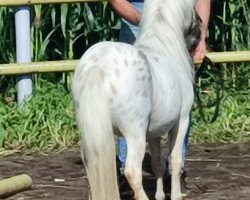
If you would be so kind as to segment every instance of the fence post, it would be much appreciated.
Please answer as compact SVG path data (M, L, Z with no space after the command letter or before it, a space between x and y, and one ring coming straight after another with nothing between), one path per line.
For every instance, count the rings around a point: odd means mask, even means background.
M30 8L28 7L18 7L17 9L16 7L15 18L16 40L16 55L17 63L30 63L31 61L31 39L30 35L31 30L30 21ZM32 82L31 75L23 75L17 77L18 84L17 89L18 87L18 101L19 107L22 103L22 102L32 94Z

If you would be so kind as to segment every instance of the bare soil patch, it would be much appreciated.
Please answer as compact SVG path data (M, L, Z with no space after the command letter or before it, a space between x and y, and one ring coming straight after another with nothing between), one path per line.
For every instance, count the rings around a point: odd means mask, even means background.
M186 163L187 179L186 177L187 185L190 189L186 198L188 200L236 200L234 199L246 200L250 200L250 143L234 144L211 146L191 146L189 152ZM23 155L17 154L0 158L0 179L11 177L20 174L25 173L31 176L33 180L33 185L30 190L21 192L6 199L11 200L88 200L88 195L89 187L84 168L81 162L79 151L73 150L68 150L56 154L44 155L32 154L34 155ZM151 197L154 192L154 183L155 181L153 176L145 176L145 188L147 192ZM123 197L123 199L132 199L132 196Z

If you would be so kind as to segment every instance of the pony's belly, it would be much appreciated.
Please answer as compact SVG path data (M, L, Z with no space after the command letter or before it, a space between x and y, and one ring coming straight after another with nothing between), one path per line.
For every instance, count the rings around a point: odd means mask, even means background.
M158 126L150 125L149 127L149 131L147 133L147 139L158 137L159 137L166 133L176 124L177 120L171 120L165 123L166 124L156 125Z
M171 90L171 82L175 82L174 81L170 81L169 83L165 85L165 87L159 90L155 89L155 94L154 98L151 112L149 130L147 136L150 137L158 137L168 132L178 121L180 117L182 106L182 94L180 88L177 84L173 84L173 88Z

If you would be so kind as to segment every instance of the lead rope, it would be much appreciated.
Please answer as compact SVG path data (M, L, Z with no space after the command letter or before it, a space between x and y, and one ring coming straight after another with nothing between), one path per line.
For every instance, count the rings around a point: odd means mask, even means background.
M211 103L206 105L202 103L201 96L200 98L201 91L197 84L194 85L194 90L195 98L197 105L198 111L200 115L202 120L206 123L213 123L217 118L219 114L219 110L220 104L222 98L222 94L223 82L222 75L220 67L214 65L214 63L207 57L205 57L202 62L199 69L197 70L195 74L195 79L197 83L198 80L202 75L205 71L205 70L211 72L212 75L215 80L215 101ZM215 109L212 116L211 120L209 120L206 116L205 118L204 108L211 108L214 107Z

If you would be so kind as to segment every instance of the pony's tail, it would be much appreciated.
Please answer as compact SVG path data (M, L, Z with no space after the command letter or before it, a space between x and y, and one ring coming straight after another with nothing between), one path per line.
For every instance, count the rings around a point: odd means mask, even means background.
M116 161L115 157L116 155L115 139L114 138L110 112L108 104L109 103L105 93L104 84L104 73L99 67L92 67L85 76L84 82L77 82L77 80L73 81L73 92L74 98L78 105L76 107L78 125L81 132L82 140L82 157L86 167L88 180L89 180L91 191L91 200L119 200L120 198L118 186L117 182ZM82 88L78 90L74 88ZM78 92L78 94L74 94L74 92ZM79 74L74 76L81 76Z

